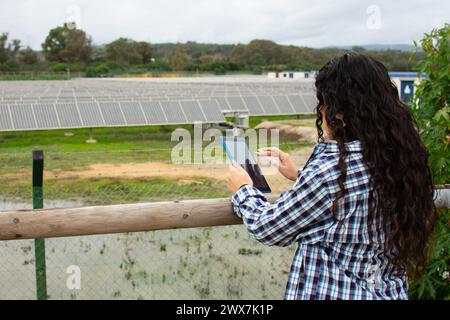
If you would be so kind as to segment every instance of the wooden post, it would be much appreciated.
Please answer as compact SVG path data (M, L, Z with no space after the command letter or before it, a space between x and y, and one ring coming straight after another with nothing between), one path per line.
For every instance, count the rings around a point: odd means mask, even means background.
M35 257L36 290L37 298L39 300L47 300L46 270L45 245L45 240L37 237L34 241ZM36 150L32 152L33 157L32 180L33 209L43 209L43 178L44 156L43 151L39 150Z

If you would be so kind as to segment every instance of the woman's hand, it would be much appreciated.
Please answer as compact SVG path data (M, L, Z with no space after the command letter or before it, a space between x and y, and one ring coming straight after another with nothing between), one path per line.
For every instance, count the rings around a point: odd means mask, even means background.
M281 174L288 179L295 181L297 178L298 169L293 162L289 154L286 153L275 147L271 147L267 148L262 148L258 150L257 155L260 156L267 156L274 157L277 161L276 165L278 165L278 169Z
M249 185L253 185L253 184L252 180L248 174L239 164L235 163L234 163L229 166L229 171L227 175L228 186L230 190L234 193L239 190L240 187L245 184Z

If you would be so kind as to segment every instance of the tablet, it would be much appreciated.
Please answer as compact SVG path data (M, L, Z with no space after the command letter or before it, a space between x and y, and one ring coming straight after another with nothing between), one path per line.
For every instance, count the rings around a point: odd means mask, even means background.
M271 193L271 190L257 162L253 156L250 152L246 142L243 137L231 137L223 136L221 140L222 140L222 145L231 161L240 164L247 172L251 178L253 182L253 186L260 190L263 193Z

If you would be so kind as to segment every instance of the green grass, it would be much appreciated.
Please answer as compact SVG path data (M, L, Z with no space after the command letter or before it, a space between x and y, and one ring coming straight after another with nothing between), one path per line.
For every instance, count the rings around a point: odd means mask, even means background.
M311 115L307 114L309 115L284 115L277 116L279 115L273 116L253 116L249 118L249 127L252 128L256 127L258 124L264 121L272 121L285 120L306 119L315 119L316 117L315 115Z
M182 126L153 126L133 127L93 128L93 136L97 143L89 144L85 142L89 137L89 129L53 130L10 132L0 132L0 173L7 171L12 167L26 167L30 165L32 150L44 150L46 160L46 168L52 169L57 168L64 169L96 163L142 162L157 161L170 161L172 147L179 141L171 141L171 135L174 129L181 127L192 132L192 125ZM284 138L280 138L282 149L287 148L291 150L304 147L298 143L294 140ZM283 119L278 115L277 117L251 117L252 123L260 123L263 119L276 120ZM73 136L66 136L65 132L71 132Z
M304 127L313 128L315 129L316 127L316 117L309 119L308 118L300 119L279 120L275 120L272 122L278 123L287 124L287 125Z
M191 199L202 198L221 198L229 196L229 192L224 181L219 181L202 177L197 177L194 181L186 183L174 178L155 177L135 178L136 179L102 177L104 178L77 178L49 179L44 182L44 195L45 199L55 200L62 199L66 201L81 201L86 205L95 205L129 203L148 201L161 201ZM31 201L31 182L26 179L13 179L0 176L0 183L2 187L1 195L8 198L18 198Z
M170 161L171 147L178 142L170 142L171 132L175 127L167 126L165 127L140 127L94 128L93 134L98 143L90 144L85 142L89 137L88 129L58 130L39 131L5 132L0 133L0 162L3 167L25 167L30 165L32 150L44 150L46 162L46 169L63 168L86 165L94 163L138 162L157 161ZM71 132L74 136L65 136L65 132ZM4 171L0 167L0 172Z
M253 116L249 117L249 128L254 128L259 124L264 121L274 121L289 120L293 120L304 119L310 121L314 120L317 117L314 115L306 114L304 115L285 115L263 116ZM234 122L234 117L226 117L227 122Z
M0 133L0 145L2 149L7 148L11 151L21 151L30 147L38 148L43 146L49 151L57 151L61 152L70 151L90 151L94 150L101 151L128 150L135 148L154 147L167 147L167 142L170 138L171 133L177 126L148 126L144 127L124 127L102 128L93 128L93 134L98 143L94 144L88 144L84 142L90 137L88 129L47 130L35 131L7 132ZM73 136L66 137L65 132L71 132ZM191 126L183 126L187 129Z
M43 75L0 75L0 81L18 81L39 80L69 80L72 78L71 77L59 75L47 75L49 76Z
M177 128L183 128L192 131L192 125L157 126L123 127L93 128L93 136L98 142L94 144L88 144L84 142L89 138L89 132L87 128L79 129L47 130L30 131L8 132L0 132L0 153L4 153L7 148L7 153L28 151L32 148L44 148L48 151L63 152L88 151L100 151L135 150L170 149L170 145L174 145L178 142L170 142L171 133ZM315 116L307 115L300 115L298 116L258 116L250 117L249 124L250 128L254 128L258 124L264 121L291 120L296 119L314 119ZM65 132L71 132L74 136L65 136ZM232 121L232 117L227 119Z

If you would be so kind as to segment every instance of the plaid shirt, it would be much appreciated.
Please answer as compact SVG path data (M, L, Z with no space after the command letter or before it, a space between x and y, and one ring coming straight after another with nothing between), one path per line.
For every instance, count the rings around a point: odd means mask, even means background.
M251 236L263 243L269 245L286 246L298 241L298 247L295 253L288 280L284 299L407 299L407 276L390 276L391 267L384 257L383 250L384 236L379 217L370 224L367 220L370 185L368 169L363 160L361 144L357 140L345 144L348 151L346 158L347 174L345 183L346 195L337 202L336 216L333 220L332 204L339 190L338 179L340 173L338 165L339 149L335 141L317 143L305 166L300 172L292 188L282 194L276 202L270 204L262 193L254 187L247 185L240 188L232 197L233 208L236 214L241 217ZM374 236L370 242L368 231L370 227Z

